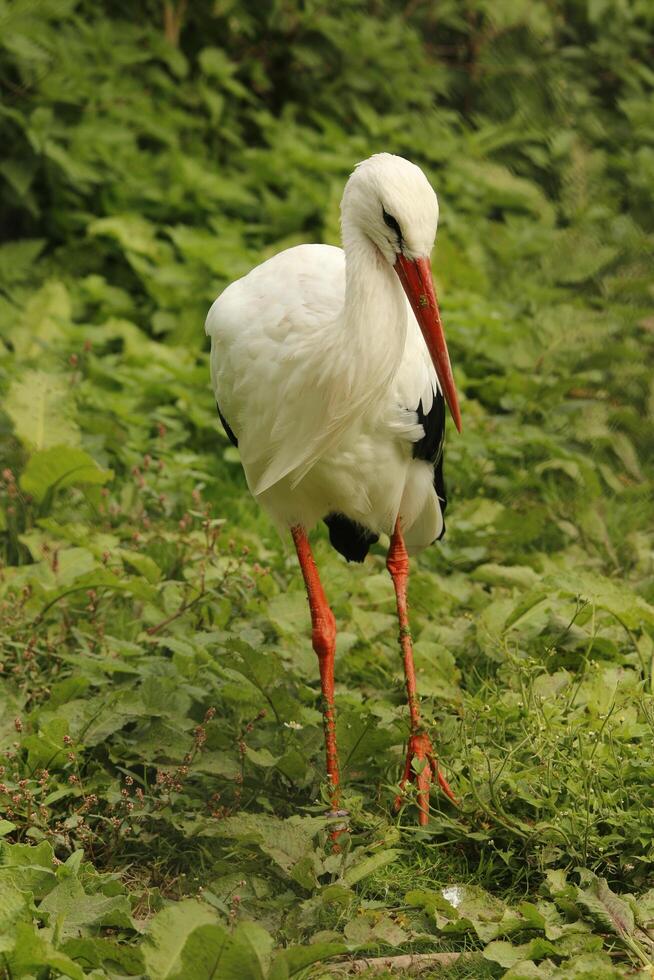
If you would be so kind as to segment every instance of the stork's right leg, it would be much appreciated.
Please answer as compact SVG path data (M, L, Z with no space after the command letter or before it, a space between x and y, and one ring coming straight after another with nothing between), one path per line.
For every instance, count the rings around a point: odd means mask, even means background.
M296 526L291 529L306 588L311 612L312 628L312 646L318 658L322 692L322 707L326 754L326 764L330 785L331 802L334 815L339 815L340 795L340 783L336 733L334 698L334 662L336 638L335 619L327 601L313 556L306 531L301 526ZM334 839L338 834L337 830L331 835Z

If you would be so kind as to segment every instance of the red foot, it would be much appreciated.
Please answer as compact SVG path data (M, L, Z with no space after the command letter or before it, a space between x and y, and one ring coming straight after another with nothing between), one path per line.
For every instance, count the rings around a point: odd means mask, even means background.
M423 826L427 825L429 814L429 798L432 781L435 774L442 790L451 801L457 805L459 804L447 781L439 769L433 748L428 734L424 732L419 732L409 736L409 742L403 775L400 785L403 790L408 782L415 782L417 787L417 803L419 811L419 824ZM417 774L413 768L412 764L414 759L424 764ZM397 811L402 803L402 797L398 795L394 803L394 807Z

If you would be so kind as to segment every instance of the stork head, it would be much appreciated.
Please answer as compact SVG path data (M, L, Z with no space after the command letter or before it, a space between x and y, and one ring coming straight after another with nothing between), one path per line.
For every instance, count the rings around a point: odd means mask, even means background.
M341 213L344 238L352 230L362 233L375 245L381 255L395 270L421 329L435 368L441 389L458 430L461 431L461 416L444 333L432 278L430 256L435 240L439 214L438 200L432 187L420 168L404 158L387 153L379 153L360 163L348 180L341 204Z

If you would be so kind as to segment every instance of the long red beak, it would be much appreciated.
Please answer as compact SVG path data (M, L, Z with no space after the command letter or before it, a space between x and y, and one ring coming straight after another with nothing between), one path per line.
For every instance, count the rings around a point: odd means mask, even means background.
M462 426L459 404L448 351L432 279L431 265L428 258L421 258L410 260L400 253L393 267L399 278L416 317L432 359L441 389L457 429L460 433Z

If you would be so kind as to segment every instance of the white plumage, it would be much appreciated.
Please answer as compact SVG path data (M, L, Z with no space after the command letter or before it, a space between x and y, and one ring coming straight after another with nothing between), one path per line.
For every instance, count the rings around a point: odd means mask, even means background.
M438 219L437 198L420 168L391 154L377 154L357 167L346 186L341 206L343 250L325 245L304 245L283 251L228 287L214 303L205 322L211 341L211 378L219 408L238 440L241 459L250 490L281 530L298 525L308 530L330 513L342 514L376 534L392 532L399 514L408 550L424 548L440 536L443 520L434 482L433 462L413 458L413 444L425 435L416 410L429 414L439 383L425 339L399 277L397 262L425 261L432 250ZM426 305L424 292L416 302Z
M336 729L334 675L336 625L315 564L307 533L320 518L328 522L331 543L348 559L361 561L380 532L392 535L386 563L395 589L410 720L409 739L401 787L416 782L420 824L428 821L430 787L434 776L451 801L456 798L439 769L433 746L420 716L407 608L408 550L418 550L436 540L444 526L437 488L442 486L442 441L445 423L444 399L460 429L460 414L429 263L438 220L438 200L420 168L389 154L377 154L358 166L347 183L341 204L343 250L323 245L305 245L282 252L227 288L210 310L205 327L212 340L211 375L216 399L228 436L238 443L249 489L282 530L291 530L306 587L312 621L312 644L319 661L327 770L333 817L342 818ZM344 826L338 825L331 834L336 847Z

